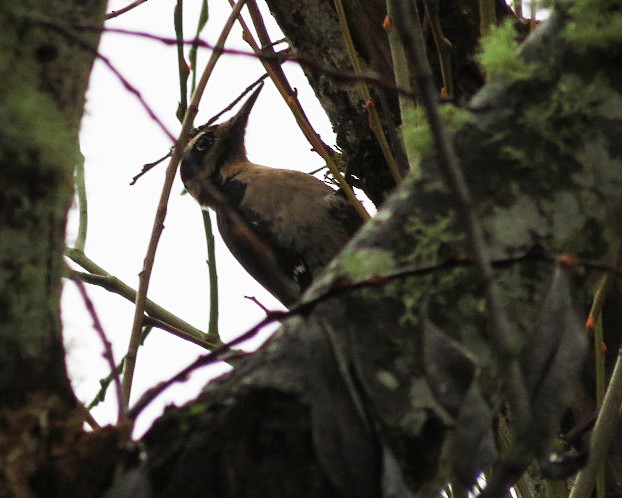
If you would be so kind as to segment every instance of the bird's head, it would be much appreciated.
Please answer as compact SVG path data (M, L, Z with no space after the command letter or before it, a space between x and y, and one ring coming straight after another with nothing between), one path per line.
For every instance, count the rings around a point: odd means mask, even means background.
M180 168L180 174L187 191L202 205L211 205L209 189L202 187L207 184L216 189L228 178L228 169L241 161L246 161L246 152L244 142L246 127L251 110L264 84L261 84L246 101L235 116L222 124L200 126L191 132L190 139L183 153Z

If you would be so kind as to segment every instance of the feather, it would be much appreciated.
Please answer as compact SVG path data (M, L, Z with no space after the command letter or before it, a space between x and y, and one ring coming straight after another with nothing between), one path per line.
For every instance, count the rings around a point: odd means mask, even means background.
M180 170L182 179L189 193L204 207L210 207L216 211L219 230L228 248L245 269L261 284L286 305L291 306L312 281L337 254L361 224L361 220L344 196L313 176L297 171L273 168L256 164L247 159L244 144L244 133L250 110L260 90L257 90L230 121L217 125L200 127L195 130L184 154Z

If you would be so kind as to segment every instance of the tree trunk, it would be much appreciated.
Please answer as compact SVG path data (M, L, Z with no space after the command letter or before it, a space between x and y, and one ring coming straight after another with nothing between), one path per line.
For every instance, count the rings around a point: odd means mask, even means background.
M93 469L75 465L82 443L82 419L65 368L59 311L66 216L72 196L73 170L79 155L78 133L94 51L86 50L72 39L66 26L71 22L99 25L103 23L104 1L77 2L57 0L50 2L1 2L0 7L0 81L0 111L2 126L0 133L0 332L0 442L0 496L97 496L97 479L86 486L83 477ZM80 36L91 47L96 48L99 34Z

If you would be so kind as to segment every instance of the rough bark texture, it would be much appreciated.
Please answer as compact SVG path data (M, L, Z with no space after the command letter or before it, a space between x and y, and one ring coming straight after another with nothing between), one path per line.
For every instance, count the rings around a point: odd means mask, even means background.
M73 169L78 156L77 136L93 54L80 47L54 28L70 22L102 23L105 1L47 1L1 2L0 7L0 117L0 311L0 496L94 496L110 475L110 465L107 473L93 472L94 452L81 437L83 418L75 414L76 403L65 369L59 309L66 214L72 195ZM114 449L114 440L101 435L90 440L97 450ZM89 44L96 46L98 34L85 37ZM91 462L85 466L75 464L82 456Z
M422 178L406 180L307 295L307 299L329 296L289 321L263 349L238 366L233 373L210 385L197 401L163 415L144 439L150 459L140 472L144 483L151 481L153 496L410 496L430 497L446 480L485 468L494 458L490 429L492 416L506 398L477 271L467 261L470 254L454 195L443 185L432 150L422 161ZM583 267L555 270L554 257L567 251L592 264L614 261L618 250L622 183L622 107L621 38L615 34L596 39L579 21L577 10L558 15L528 43L521 60L512 55L506 74L500 74L479 93L459 120L448 121L495 266L500 295L512 321L512 331L525 345L520 365L530 390L534 440L551 437L568 396L554 361L568 362L569 372L582 362L565 330L580 331L581 314L588 305L591 273ZM321 60L346 68L327 2L314 3L303 15L296 5L279 13L278 1L270 4L291 40L281 15L290 15L296 33L322 29L327 45L320 48ZM358 97L316 75L310 77L334 118L338 104L349 117ZM559 342L552 349L560 352L534 388L534 370L542 369L542 348L559 330ZM342 139L361 136L354 119L337 122ZM539 496L555 496L555 487L540 482ZM369 281L366 287L346 290L349 285ZM389 279L377 277L403 271L403 275ZM313 26L304 23L307 15L317 17Z
M376 139L369 127L368 114L357 83L347 78L338 80L320 70L318 66L352 74L352 65L342 35L333 0L268 0L267 4L296 53L316 64L302 67L332 123L337 137L337 144L345 155L348 171L359 179L358 184L373 202L379 205L395 185ZM343 0L352 37L361 61L363 73L376 75L383 83L383 88L371 88L372 96L383 120L383 126L394 151L399 151L399 142L393 130L402 122L397 101L391 55L387 34L383 26L386 14L386 0L370 0L365 2ZM430 25L437 17L444 36L451 44L451 64L455 90L452 100L463 103L481 87L484 78L473 58L478 48L479 30L478 0L428 2L437 8L431 15L426 12L425 36L436 81L442 86L438 57ZM497 8L500 19L509 15L508 7L500 0Z

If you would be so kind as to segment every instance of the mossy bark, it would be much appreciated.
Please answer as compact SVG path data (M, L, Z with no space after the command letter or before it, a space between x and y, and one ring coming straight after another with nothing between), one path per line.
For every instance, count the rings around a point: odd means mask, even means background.
M102 25L105 4L103 0L79 2L68 0L42 1L0 2L0 164L0 429L2 478L0 482L0 495L5 496L69 496L69 480L62 481L55 465L67 465L66 455L55 453L56 461L50 456L81 431L80 418L73 415L76 403L65 368L60 316L60 298L66 216L73 192L73 169L78 156L78 132L85 100L85 93L95 54L78 45L72 36L78 36L95 49L99 34L70 35L72 23ZM77 468L65 471L78 474Z

